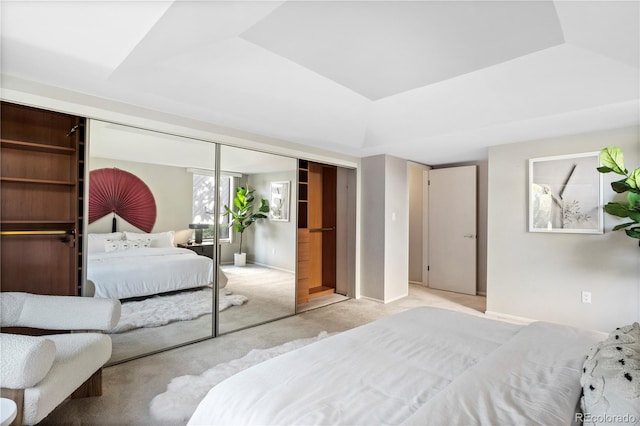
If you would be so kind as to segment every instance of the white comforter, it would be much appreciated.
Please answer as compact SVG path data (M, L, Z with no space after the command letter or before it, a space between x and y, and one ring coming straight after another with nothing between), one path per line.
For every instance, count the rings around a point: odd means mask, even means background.
M436 308L418 308L342 333L250 368L222 382L210 391L189 421L189 425L232 424L305 424L360 424L364 425L401 424L425 425L480 424L500 425L548 424L559 425L572 423L581 388L579 382L582 364L589 347L602 338L602 334L541 322L521 326Z
M88 259L87 270L87 279L93 283L95 288L94 297L113 298L122 299L126 298L150 295L171 291L208 285L213 282L213 263L211 259L197 254L190 250L181 248L142 248L111 252L91 254Z

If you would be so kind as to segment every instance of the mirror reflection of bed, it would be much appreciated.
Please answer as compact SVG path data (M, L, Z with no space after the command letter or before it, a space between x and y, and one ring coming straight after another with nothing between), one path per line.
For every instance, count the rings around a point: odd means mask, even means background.
M89 150L90 187L97 182L96 171L125 171L142 181L153 195L156 207L155 221L150 225L148 204L136 201L139 189L133 190L129 179L124 183L126 196L116 194L124 191L115 184L100 192L93 186L89 198L89 217L87 244L87 279L84 289L84 296L119 298L123 303L123 317L112 335L113 353L110 364L211 337L216 329L213 307L213 279L217 270L219 284L219 334L295 314L295 202L288 222L263 220L244 233L243 252L247 252L248 264L243 267L233 266L233 253L238 250L237 238L228 228L227 219L215 214L214 199L219 196L218 208L232 204L236 186L249 184L260 197L268 198L272 181L296 181L296 160L278 156L223 146L220 153L221 177L217 191L215 183L215 144L91 120ZM96 205L110 197L125 200L116 202L119 211L95 218ZM213 221L220 220L219 268L214 264ZM194 228L203 228L199 224L207 224L199 243L194 242Z

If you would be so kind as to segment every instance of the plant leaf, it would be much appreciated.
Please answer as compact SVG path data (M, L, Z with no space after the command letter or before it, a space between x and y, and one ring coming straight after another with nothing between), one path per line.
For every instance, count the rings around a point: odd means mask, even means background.
M627 182L626 184L626 179L621 180L610 183L613 190L617 193L623 193L630 190L631 188Z
M603 167L598 167L597 170L601 173L608 173L613 171L612 169L608 167L602 166Z
M619 147L615 146L610 146L603 149L600 154L600 161L603 166L608 168L615 173L627 176L627 171L624 166L623 157L623 152Z
M636 189L640 188L640 167L630 173L629 177L625 181L629 187Z
M627 223L622 224L615 226L616 227L612 228L612 231L617 231L621 229L623 229L629 226L634 225L638 222L629 222Z
M640 211L629 210L628 215L629 218L633 220L637 223L640 223Z
M625 231L628 236L632 238L640 239L640 227L636 227L625 230Z
M620 203L613 202L609 202L604 208L607 213L620 217L627 217L629 216L629 212L628 207Z
M640 211L640 194L632 192L627 193L627 199L629 203L629 209L632 210Z

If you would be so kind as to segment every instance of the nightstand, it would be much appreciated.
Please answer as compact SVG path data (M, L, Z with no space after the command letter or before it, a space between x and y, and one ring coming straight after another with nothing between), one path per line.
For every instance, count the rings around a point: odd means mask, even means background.
M185 248L193 251L199 255L206 256L213 259L213 248L214 246L212 242L210 243L204 242L199 244L195 243L179 244L176 245L180 248Z

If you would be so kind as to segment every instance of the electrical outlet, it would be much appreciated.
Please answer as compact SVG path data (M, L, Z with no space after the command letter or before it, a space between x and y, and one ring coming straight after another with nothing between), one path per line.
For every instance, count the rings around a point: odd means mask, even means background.
M581 295L582 301L582 303L592 303L592 301L591 292L587 291L582 291Z

